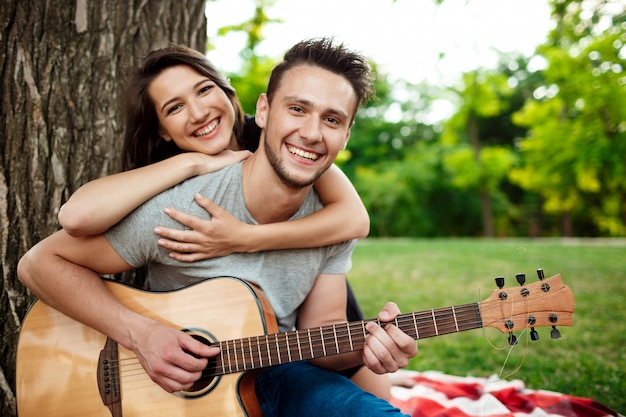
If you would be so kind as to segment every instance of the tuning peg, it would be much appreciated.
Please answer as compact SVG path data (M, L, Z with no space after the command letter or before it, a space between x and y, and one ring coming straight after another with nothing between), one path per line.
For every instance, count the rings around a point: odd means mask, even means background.
M496 285L497 285L499 289L502 289L504 286L505 280L504 282L504 277L500 276L499 276L495 278Z
M515 335L511 332L509 332L508 341L509 345L512 345L510 346L517 344L517 339Z
M532 341L536 341L539 340L539 335L537 331L536 331L534 327L531 327L530 336Z
M555 327L557 326L552 326L551 334L551 338L554 339L562 338L561 337L560 331Z
M516 279L519 284L522 285L525 283L525 274L521 273L517 273L519 274L516 274Z
M537 277L538 275L539 280L543 280L545 278L543 269L539 268L538 268L536 272L537 272Z

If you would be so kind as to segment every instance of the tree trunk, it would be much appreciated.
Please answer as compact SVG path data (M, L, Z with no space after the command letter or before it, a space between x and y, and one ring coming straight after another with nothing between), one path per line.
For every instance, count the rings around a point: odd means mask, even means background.
M478 185L479 189L479 197L481 205L481 214L484 237L494 237L495 235L494 223L490 192L488 188L482 183ZM474 158L479 167L482 164L481 159L481 151L480 140L478 130L478 125L477 116L471 111L467 123L467 127L468 137L473 150Z
M120 165L121 136L123 129L123 96L126 73L151 49L173 42L184 44L204 52L206 43L205 0L122 1L118 0L1 0L0 5L0 78L1 82L0 131L0 263L3 287L0 305L3 321L0 370L0 416L16 416L15 385L15 354L21 321L33 298L18 280L16 274L17 261L32 245L58 228L57 215L59 207L76 188L90 180L118 170Z

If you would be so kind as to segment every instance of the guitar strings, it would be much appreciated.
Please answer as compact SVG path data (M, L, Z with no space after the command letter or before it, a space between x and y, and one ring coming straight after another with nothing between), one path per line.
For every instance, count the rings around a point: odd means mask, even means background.
M338 324L319 328L319 335L310 335L310 331L317 332L318 329L303 330L224 341L217 343L223 350L216 358L216 368L222 368L216 374L239 372L251 369L315 357L332 355L361 349L368 333L365 329L365 323L372 321L381 324L377 319L358 322ZM400 315L397 319L391 322L412 334L416 340L424 338L483 327L476 310L478 303L435 309L425 311ZM124 377L130 380L136 376L139 381L147 375L136 358L123 358L120 362ZM514 346L510 346L508 354L498 374L501 378ZM525 329L522 334L526 335L526 348L529 340L528 333ZM506 377L514 374L521 368L523 361L517 368ZM500 350L489 341L484 333L485 338L491 346ZM255 363L255 356L258 352L260 354ZM484 301L481 305L494 302ZM280 350L287 350L281 355ZM411 327L415 328L414 332L410 331ZM145 381L151 381L148 377Z
M364 330L366 321L373 321L380 324L379 320L368 320L359 322L343 323L333 326L322 327L321 336L309 336L305 330L246 338L232 341L225 341L218 344L226 347L217 358L221 357L222 367L230 373L242 371L258 367L263 361L266 367L271 363L275 365L286 362L285 352L281 355L278 351L282 349L287 349L287 355L291 354L293 360L308 359L319 356L325 353L330 354L342 353L361 349L368 332ZM449 308L437 309L416 313L404 314L391 323L401 327L416 327L420 334L418 339L437 335L450 333L466 329L479 327L474 304L455 307L456 317L448 313ZM151 381L136 357L122 358L116 363L112 362L110 366L119 366L122 377L130 381L143 380ZM314 357L302 350L302 336L311 340L306 349L313 352ZM264 360L257 359L255 364L254 353L260 352L265 356ZM434 316L436 325L432 325ZM225 364L230 361L229 365Z
M518 373L525 363L528 356L530 337L530 333L527 328L532 327L527 323L519 335L518 341L524 339L524 345L521 354L521 358L515 367L505 375L506 368L512 359L512 355L519 342L515 344L509 344L505 347L499 347L494 344L488 339L485 328L483 328L483 336L485 341L494 349L499 351L506 350L507 353L497 374L498 379L507 379ZM523 246L514 247L514 251L509 260L509 276L514 276L513 267L514 257L519 261L523 260L525 264L529 264L529 253L527 248ZM530 306L527 299L524 304L527 318L531 315ZM539 253L538 265L542 265L541 253ZM512 303L511 308L511 320L514 311Z
M221 363L229 371L240 371L249 369L258 365L253 363L255 357L254 353L261 353L261 358L257 361L266 366L287 362L290 358L286 357L291 355L291 360L308 359L322 355L336 354L360 349L367 333L364 329L366 321L347 324L342 324L309 330L316 333L311 335L308 330L297 331L223 342L230 356L227 357L227 363ZM442 321L440 316L437 323L438 333L443 334L459 330L465 330L463 321L469 316L473 328L480 327L474 324L476 320L475 312L468 316L460 312L457 316L457 321L450 320ZM437 309L426 313L403 315L393 323L403 327L420 326L420 322L427 322L432 321L432 315L438 316ZM286 354L280 355L280 349L287 349ZM436 335L437 328L434 333L425 335L427 337ZM421 316L419 320L414 319L413 316L417 317Z

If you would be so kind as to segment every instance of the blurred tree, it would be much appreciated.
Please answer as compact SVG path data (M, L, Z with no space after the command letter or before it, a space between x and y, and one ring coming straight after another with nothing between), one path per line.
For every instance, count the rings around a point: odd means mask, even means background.
M542 72L546 83L534 91L534 96L515 117L515 122L530 129L529 134L521 143L523 165L511 173L512 180L524 188L541 195L545 212L562 215L562 234L625 236L626 232L626 78L626 7L623 2L594 0L576 1L553 1L553 15L559 23L538 51L547 61L547 68Z
M260 94L266 91L267 84L271 70L277 61L277 57L268 57L257 54L256 49L263 40L263 30L268 24L281 23L280 19L269 18L267 12L274 4L276 0L256 0L254 12L251 18L241 23L222 27L218 31L218 35L222 36L239 32L246 35L246 46L239 52L243 64L239 71L229 74L231 83L236 90L244 111L248 114L254 114L256 107L256 101ZM208 46L209 50L213 48L209 38Z
M370 214L371 220L371 236L419 236L436 234L427 212L430 207L425 199L428 194L425 190L436 189L436 184L429 182L440 177L432 171L438 169L438 165L431 165L433 153L423 154L428 148L427 143L435 142L437 134L433 125L429 124L429 107L438 90L423 84L418 85L402 82L392 85L385 74L378 73L376 84L377 98L360 112L354 125L344 158L338 162L348 176L352 178Z
M481 205L483 236L491 237L495 235L492 199L515 161L515 156L510 146L497 146L499 140L491 138L491 145L485 135L483 119L500 117L508 108L512 90L509 86L505 75L496 71L476 70L463 75L461 88L457 90L461 104L457 112L445 123L441 139L442 143L450 147L444 158L444 166L451 176L452 184L461 189L475 190L478 194Z

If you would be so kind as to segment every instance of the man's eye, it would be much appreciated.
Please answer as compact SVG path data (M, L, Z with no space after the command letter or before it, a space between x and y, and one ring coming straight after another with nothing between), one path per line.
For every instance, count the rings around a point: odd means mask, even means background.
M291 106L290 109L291 110L295 112L299 112L298 113L303 111L301 107L297 106Z

